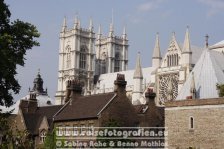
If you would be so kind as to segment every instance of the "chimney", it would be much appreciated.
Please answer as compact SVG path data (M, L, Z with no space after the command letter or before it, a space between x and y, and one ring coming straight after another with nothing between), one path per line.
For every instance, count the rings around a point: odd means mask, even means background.
M37 109L38 105L37 99L36 98L36 94L32 93L30 93L30 98L27 100L21 100L19 107L24 113L35 113Z
M65 103L69 101L70 98L74 98L72 97L79 95L77 96L81 95L82 91L82 87L80 81L77 79L73 80L68 80L67 83L66 90Z
M146 102L146 104L149 104L150 106L155 105L155 101L156 93L152 91L154 90L152 88L148 88L145 94Z
M125 75L123 74L119 74L118 72L116 80L114 82L114 86L115 84L114 88L114 92L119 93L117 94L122 94L126 95L126 87L127 81L125 81Z

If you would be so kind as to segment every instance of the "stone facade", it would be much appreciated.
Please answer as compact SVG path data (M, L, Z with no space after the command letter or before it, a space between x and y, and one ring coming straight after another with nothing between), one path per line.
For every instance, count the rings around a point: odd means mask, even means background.
M165 126L168 132L168 136L166 140L169 149L185 149L190 147L200 149L222 149L224 145L223 139L224 137L224 128L223 126L224 120L223 116L224 112L224 101L223 97L218 99L208 99L176 101L166 103L165 114Z

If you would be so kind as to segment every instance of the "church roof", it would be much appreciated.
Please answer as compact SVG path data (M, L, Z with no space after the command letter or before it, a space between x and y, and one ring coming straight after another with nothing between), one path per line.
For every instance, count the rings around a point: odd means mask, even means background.
M184 85L180 91L177 97L177 100L181 100L186 99L187 96L190 96L191 81L193 76L192 75L192 71L194 74L195 84L196 94L196 98L200 99L205 98L215 98L219 97L218 92L216 88L216 83L220 84L224 83L224 71L223 73L224 67L224 55L221 53L216 51L212 51L207 49L205 49L201 55L198 61L187 79Z
M134 84L134 78L133 80L134 72L136 70L126 70L128 71L124 71L118 72L105 74L101 74L99 78L99 82L98 86L100 90L103 90L105 87L106 91L104 92L113 92L114 86L114 80L116 80L117 74L118 73L124 74L125 76L125 78L127 82L126 90L129 91L127 90L132 90L132 88ZM145 80L146 84L150 82L150 78L151 72L155 70L155 68L153 67L149 67L145 68L142 68L143 79L146 79L142 81L144 82ZM111 79L108 79L109 78Z

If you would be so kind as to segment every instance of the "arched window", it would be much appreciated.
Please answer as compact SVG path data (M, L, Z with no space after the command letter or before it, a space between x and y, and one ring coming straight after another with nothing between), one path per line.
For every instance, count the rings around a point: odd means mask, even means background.
M66 49L66 61L67 59L66 64L66 68L70 68L71 64L71 49L69 45Z
M44 142L46 138L46 130L42 130L40 133L40 142L43 143L44 143Z
M80 51L80 55L79 66L80 69L86 69L86 63L87 59L86 52L87 51L85 47L81 47Z
M115 61L114 72L116 72L120 71L120 54L117 52L115 55Z
M192 117L190 117L190 122L189 126L190 124L190 129L194 129L194 118Z

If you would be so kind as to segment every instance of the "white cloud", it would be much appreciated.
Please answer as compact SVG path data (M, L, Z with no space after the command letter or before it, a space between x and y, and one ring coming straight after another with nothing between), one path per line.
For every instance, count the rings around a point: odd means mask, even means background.
M159 4L163 1L165 0L151 0L147 2L139 5L137 8L138 11L144 12L153 10L157 8L158 8Z
M198 0L199 2L208 6L209 8L208 13L207 11L207 16L211 17L212 16L218 13L223 11L224 7L224 1L222 0Z

